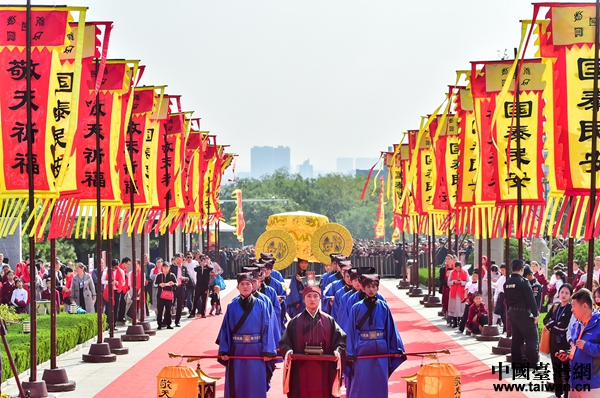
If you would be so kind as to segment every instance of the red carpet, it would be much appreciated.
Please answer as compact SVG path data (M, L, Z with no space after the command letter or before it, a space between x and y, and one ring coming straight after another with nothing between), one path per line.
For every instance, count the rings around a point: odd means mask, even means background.
M487 366L418 313L382 286L380 291L386 298L396 321L407 351L420 351L450 348L451 356L440 356L440 362L452 363L462 374L462 397L490 398L494 392L492 384L498 381ZM179 365L180 359L170 359L167 353L172 352L183 354L206 354L213 355L217 353L217 346L214 342L221 324L222 317L213 316L205 319L197 319L187 324L167 341L153 350L141 361L129 369L99 393L98 397L122 396L147 398L156 396L157 382L156 375L165 365ZM389 381L390 397L406 397L406 383L401 377L415 374L421 366L421 358L409 357L392 376ZM214 360L207 359L201 362L203 371L212 376L223 377L217 384L219 397L223 397L224 368ZM282 371L277 369L272 380L272 388L269 394L269 398L282 398ZM235 289L222 299L223 309L237 293ZM512 392L511 397L525 397L519 393ZM196 364L192 362L191 366L195 368ZM153 344L151 339L147 344Z

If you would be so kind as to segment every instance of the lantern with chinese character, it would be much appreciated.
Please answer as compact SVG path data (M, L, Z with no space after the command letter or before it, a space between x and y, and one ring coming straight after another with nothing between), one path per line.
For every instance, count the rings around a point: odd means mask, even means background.
M411 376L402 377L407 383L407 393L406 397L409 398L416 398L418 397L417 390L417 374L415 374Z
M209 376L202 371L199 363L198 362L196 371L198 379L198 388L199 392L198 394L198 398L216 398L216 383L221 377L213 377Z
M419 398L461 398L461 376L457 369L452 364L438 363L430 363L421 367L417 373L417 393Z
M197 398L198 394L197 375L191 367L187 366L164 366L157 375L157 397L164 398Z

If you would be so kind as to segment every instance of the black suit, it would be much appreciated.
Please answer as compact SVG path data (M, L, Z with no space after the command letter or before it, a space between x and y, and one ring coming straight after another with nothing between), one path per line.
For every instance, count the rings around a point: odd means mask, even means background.
M205 316L206 306L208 297L210 277L210 273L214 271L213 267L208 265L204 267L200 265L194 268L196 272L196 283L193 302L193 306L190 315L193 316L197 311L199 315Z
M174 274L178 278L179 276L179 269L181 269L181 277L184 279L181 283L177 278L177 287L174 292L174 299L176 302L175 325L179 324L181 318L183 306L185 305L186 295L186 289L188 284L192 283L189 277L188 271L186 267L182 265L178 267L175 263L170 266L170 272Z
M400 278L404 275L402 275L403 271L403 267L405 263L405 258L406 258L404 249L400 246L397 247L397 248L393 250L393 257L395 261L396 266L395 269L395 276L396 278Z

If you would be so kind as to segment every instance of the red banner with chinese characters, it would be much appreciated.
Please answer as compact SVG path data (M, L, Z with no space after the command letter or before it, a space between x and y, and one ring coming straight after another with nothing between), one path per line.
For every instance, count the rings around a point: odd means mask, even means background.
M15 217L4 217L0 223L0 234L4 236L12 234L26 208L29 187L27 117L28 108L27 104L26 7L12 7L0 9L0 85L4 93L0 101L0 138L2 171L0 173L0 207L3 214L11 214ZM33 187L36 200L35 209L31 209L30 218L24 226L26 232L35 231L37 239L41 239L43 235L42 227L49 218L58 194L53 181L51 147L53 140L53 122L62 115L56 94L60 89L59 83L60 61L58 55L66 44L66 36L69 31L68 21L70 8L58 7L56 8L35 8L31 14L31 65L30 69L31 83L31 125L33 137L31 171L33 175Z
M473 101L470 88L462 87L458 87L455 99L455 110L457 117L460 141L458 163L458 180L456 204L457 212L457 218L456 227L457 233L464 234L473 233L474 227L473 207L475 203L475 189L479 164L479 141L473 109Z
M545 21L538 26L545 39L540 41L540 53L545 63L552 68L544 80L549 86L545 93L545 99L550 100L544 111L546 122L545 130L548 136L545 146L551 156L548 162L550 170L548 174L550 190L545 218L549 220L547 233L556 236L584 237L586 240L599 235L600 225L598 221L600 198L596 197L596 207L588 210L590 197L593 129L592 129L594 66L595 4L560 3L536 4L536 13L542 7L550 7ZM600 186L600 173L596 173L596 186ZM589 224L590 211L594 222Z

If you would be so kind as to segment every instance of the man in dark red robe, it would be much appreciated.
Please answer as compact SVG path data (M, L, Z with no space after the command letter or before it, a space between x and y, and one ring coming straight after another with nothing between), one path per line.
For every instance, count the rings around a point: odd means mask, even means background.
M308 286L302 291L306 309L291 320L280 341L280 350L285 356L291 369L289 375L289 385L284 379L284 392L290 398L310 397L315 398L329 398L334 397L333 390L339 390L340 384L338 369L342 368L342 357L345 353L346 341L346 335L332 317L318 310L321 297L321 289L316 286ZM289 362L290 353L299 354L306 354L311 352L309 347L322 348L322 355L333 355L337 357L337 362L323 361L293 360Z

